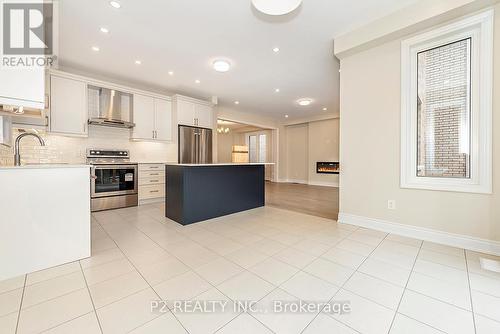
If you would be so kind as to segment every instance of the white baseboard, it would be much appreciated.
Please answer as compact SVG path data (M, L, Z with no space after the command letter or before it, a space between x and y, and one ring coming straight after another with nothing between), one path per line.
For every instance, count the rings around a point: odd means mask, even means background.
M313 181L309 181L308 184L310 185L321 186L330 187L334 187L338 188L339 187L339 183L337 182L323 182Z
M349 224L372 229L403 236L432 242L489 254L500 256L500 242L492 240L478 238L420 227L408 225L360 216L344 213L339 213L338 222L344 224Z
M281 183L294 183L312 185L318 186L335 187L339 187L339 183L337 182L320 182L303 180L289 179L279 179L278 182Z

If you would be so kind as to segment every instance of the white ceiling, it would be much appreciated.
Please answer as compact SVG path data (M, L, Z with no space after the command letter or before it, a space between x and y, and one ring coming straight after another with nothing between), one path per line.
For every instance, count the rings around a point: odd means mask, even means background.
M107 0L60 0L60 17L59 60L62 67L75 69L171 91L202 98L219 96L219 103L239 110L258 113L282 119L286 113L291 118L313 116L323 113L322 108L327 107L329 112L338 112L338 65L333 55L333 37L386 15L419 0L305 0L297 11L282 17L270 17L257 12L251 5L249 0L118 0L122 6L119 10L112 8ZM216 73L211 66L213 59L219 57L227 58L233 65L228 73ZM311 97L315 102L310 107L300 107L294 102L301 97ZM109 28L109 34L100 33L100 27ZM99 46L100 52L91 51L91 46ZM280 47L280 53L273 53L273 47ZM134 60L141 60L142 65L136 65ZM174 76L169 76L168 71L174 71ZM275 88L279 88L281 92L275 94ZM196 78L200 80L200 84L195 83Z

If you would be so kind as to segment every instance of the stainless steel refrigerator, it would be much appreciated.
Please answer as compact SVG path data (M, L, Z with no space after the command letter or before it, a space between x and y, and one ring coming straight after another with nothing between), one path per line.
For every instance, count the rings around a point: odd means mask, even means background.
M179 163L191 163L195 164L208 163L212 163L212 130L204 128L185 126L180 125L178 131L179 155Z

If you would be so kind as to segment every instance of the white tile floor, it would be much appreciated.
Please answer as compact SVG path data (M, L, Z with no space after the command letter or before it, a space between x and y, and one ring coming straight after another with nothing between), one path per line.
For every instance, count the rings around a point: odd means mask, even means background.
M500 333L500 274L484 271L480 266L478 253L345 225L321 218L269 207L257 209L184 227L164 218L162 204L95 213L92 225L93 256L87 259L0 282L0 333L193 333L389 333L393 334L430 333ZM337 315L319 311L308 313L277 313L249 312L184 313L173 308L173 300L216 300L230 303L246 300L259 301L259 305L268 306L271 301L349 301L352 310L349 314ZM151 311L151 301L168 300L165 312Z

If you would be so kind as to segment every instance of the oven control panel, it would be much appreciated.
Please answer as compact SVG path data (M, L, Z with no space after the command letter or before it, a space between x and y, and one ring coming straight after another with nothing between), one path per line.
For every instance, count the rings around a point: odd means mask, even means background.
M129 156L129 151L127 150L119 150L99 149L88 149L87 152L87 157L90 158L102 158L106 157L107 158L128 158Z

